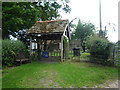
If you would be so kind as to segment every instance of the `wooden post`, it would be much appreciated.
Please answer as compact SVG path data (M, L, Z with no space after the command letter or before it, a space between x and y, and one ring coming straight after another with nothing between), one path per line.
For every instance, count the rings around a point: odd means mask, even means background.
M39 38L38 40L38 51L37 49L38 53L38 58L40 61L41 57L41 51L42 47L41 49L42 42Z
M66 35L68 39L67 45L66 56L67 60L69 57L69 43L70 37L67 35L69 35L68 31L69 33L69 26L66 30Z
M67 49L66 53L67 55L66 54L67 58L66 56L67 60L69 57L69 41L68 39L67 45Z
M63 53L64 55L63 48L63 42L64 36L62 36L61 39L61 60L63 63L63 57L64 59Z
M39 45L39 39L37 37L37 52L38 56L37 57L39 61L39 49L40 45L39 47L40 43Z
M32 37L30 37L30 55L32 55Z

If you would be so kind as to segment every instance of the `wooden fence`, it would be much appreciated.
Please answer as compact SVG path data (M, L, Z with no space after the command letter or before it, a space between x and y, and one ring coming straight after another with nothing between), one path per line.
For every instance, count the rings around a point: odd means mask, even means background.
M55 50L57 51L47 51L48 53L48 57L47 58L43 57L42 56L40 60L43 61L60 61L61 59L61 51L59 50Z
M114 59L115 57L115 63L114 61L115 65L120 66L120 46L118 44L115 48L115 55Z

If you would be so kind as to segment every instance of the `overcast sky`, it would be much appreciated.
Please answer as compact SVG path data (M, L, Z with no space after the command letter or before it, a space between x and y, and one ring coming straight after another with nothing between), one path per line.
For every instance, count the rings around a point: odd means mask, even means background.
M62 17L63 19L67 19L71 20L75 18L76 17L81 19L81 21L86 22L90 21L92 23L96 26L99 31L99 0L70 0L70 3L69 4L71 8L72 9L70 14L66 14L62 12ZM102 26L103 30L104 28L107 24L107 29L111 30L110 31L109 33L109 37L108 39L113 42L116 42L118 39L118 3L120 0L101 0L101 6L102 22ZM115 27L116 31L114 33L113 31L113 27ZM111 24L111 28L108 23L110 23L109 22L114 24ZM75 20L75 22L73 23L75 23L79 20Z

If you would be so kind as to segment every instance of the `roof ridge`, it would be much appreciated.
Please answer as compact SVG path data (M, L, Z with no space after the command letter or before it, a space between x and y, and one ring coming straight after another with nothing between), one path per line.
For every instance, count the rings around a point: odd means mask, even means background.
M61 19L63 20L59 19L61 20L51 20L47 21L49 20L45 21L36 21L39 22L52 22L63 21L67 21L69 19Z

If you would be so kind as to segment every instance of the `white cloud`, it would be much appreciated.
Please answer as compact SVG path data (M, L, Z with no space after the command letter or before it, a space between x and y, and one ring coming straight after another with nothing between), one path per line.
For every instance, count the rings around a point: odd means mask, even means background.
M70 4L69 4L72 10L70 14L66 14L62 12L62 17L63 19L67 19L71 20L75 18L76 17L80 18L83 21L89 21L96 25L96 27L99 27L99 0L70 0ZM118 3L120 0L101 0L101 4L102 24L103 30L105 25L106 26L108 23L109 22L114 23L116 25L115 29L116 27L116 31L117 31L118 27ZM119 32L114 32L114 34L112 33L109 34L109 39L114 42L114 41L116 42L118 37L118 33ZM114 37L116 38L113 41L113 37L112 39L111 36Z

